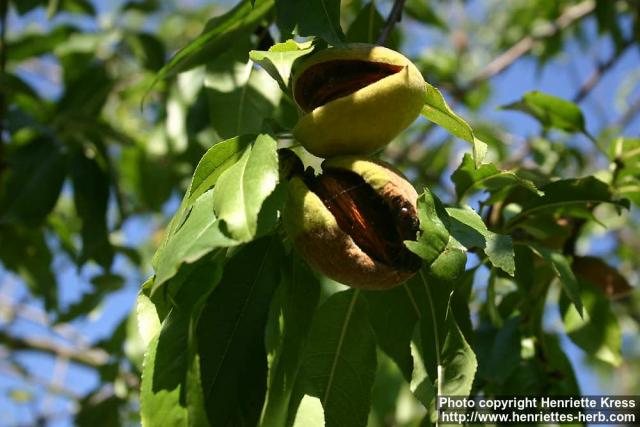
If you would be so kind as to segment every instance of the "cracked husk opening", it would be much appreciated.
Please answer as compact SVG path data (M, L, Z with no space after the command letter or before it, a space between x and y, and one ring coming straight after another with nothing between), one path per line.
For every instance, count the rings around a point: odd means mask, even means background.
M294 98L302 110L309 112L336 99L347 96L365 87L401 71L405 66L362 60L344 60L340 59L322 62L314 65L305 70L297 80L294 90Z
M403 272L415 272L420 268L421 260L404 246L403 240L415 240L419 228L419 224L414 204L399 194L391 196L392 190L383 192L384 196L378 193L357 174L351 171L336 169L326 169L322 175L307 179L308 188L317 195L336 220L341 230L350 236L354 243L373 260Z

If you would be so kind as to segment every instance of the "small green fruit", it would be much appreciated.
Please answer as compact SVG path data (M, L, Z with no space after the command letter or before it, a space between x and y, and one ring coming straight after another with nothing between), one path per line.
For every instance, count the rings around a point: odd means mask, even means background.
M310 265L330 278L355 288L374 289L387 289L404 282L415 274L421 266L421 260L404 246L404 240L415 240L419 227L416 208L417 193L410 183L390 166L382 162L354 156L340 156L322 162L323 173L317 177L312 174L294 176L289 183L289 194L283 214L283 222L288 235Z
M424 104L425 81L414 64L398 52L379 46L364 44L350 44L345 47L330 48L313 55L295 70L292 82L292 88L295 101L304 114L293 130L294 135L308 151L317 156L328 158L336 155L372 153L388 143L417 118Z

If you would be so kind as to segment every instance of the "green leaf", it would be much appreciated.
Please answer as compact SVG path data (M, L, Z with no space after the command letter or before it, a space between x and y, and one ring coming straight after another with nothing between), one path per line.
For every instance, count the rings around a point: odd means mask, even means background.
M621 330L616 317L612 310L611 305L606 295L594 285L587 281L580 281L580 298L584 305L584 310L581 316L567 297L562 295L559 302L559 307L565 331L573 342L585 351L588 356L592 356L614 366L619 366L623 361L621 353L622 337Z
M620 207L628 207L628 201L615 199L610 187L605 183L592 176L588 176L583 178L560 180L549 183L540 189L544 192L544 196L527 199L522 205L522 210L508 221L507 225L507 229L513 229L516 225L530 216L542 212L548 213L563 209L577 206L594 205L601 203L611 203Z
M221 282L208 299L198 326L198 341L204 398L209 419L216 425L257 425L265 397L267 374L267 363L264 345L266 319L272 295L279 282L279 265L283 258L283 250L278 238L272 236L255 241L243 247L227 262Z
M299 375L296 381L297 399L293 400L291 408L294 411L303 395L309 395L320 399L324 410L327 427L342 426L362 426L366 424L371 404L371 394L376 368L376 353L375 338L368 321L366 303L358 291L349 290L333 294L317 311L312 324Z
M445 395L467 396L470 392L477 366L476 358L459 327L454 314L452 303L454 293L450 284L432 276L421 274L420 279L426 294L426 303L420 321L421 353L423 362L429 378L436 379L438 394Z
M269 368L268 392L260 425L264 427L276 427L286 425L288 409L293 389L293 382L298 372L304 347L311 325L312 318L319 300L321 285L307 265L296 253L292 252L283 269L282 280L279 290L279 299L276 313L272 316L282 330L280 339L276 346Z
M447 208L447 213L452 217L451 224L451 234L468 249L475 247L483 250L493 265L501 269L513 277L515 270L515 266L513 244L510 236L498 234L488 230L482 219L473 209L468 206L461 208Z
M417 200L418 216L420 223L420 234L416 242L405 241L405 246L425 260L427 264L433 263L436 259L444 250L449 240L449 233L446 225L442 218L448 219L448 216L441 205L439 201L431 191L425 188L423 193Z
M216 248L222 248L238 245L238 241L231 239L221 230L221 223L214 213L214 195L213 190L209 190L197 199L183 224L168 240L166 244L159 248L155 256L156 274L153 287L153 293L169 279L175 275L182 264L193 263Z
M439 257L429 266L429 274L441 280L448 282L454 281L460 277L464 271L466 263L466 249L461 243L456 240L454 236L450 235L446 246Z
M163 241L155 255L152 264L157 267L157 259L160 253L166 245L173 234L183 225L187 215L195 202L200 196L215 185L220 175L239 160L247 147L255 141L255 137L251 135L243 135L220 142L211 147L203 156L197 165L188 190L177 212L173 218Z
M171 59L157 74L147 90L147 94L157 82L180 72L186 71L211 60L224 51L238 38L243 35L252 33L255 28L271 11L274 5L274 0L256 0L253 6L249 0L243 0L231 10L223 15L210 19L201 34L174 55Z
M473 156L476 166L480 166L486 154L487 149L487 145L475 137L471 127L449 107L439 90L426 82L425 93L425 104L422 110L421 114L431 121L446 129L448 132L457 137L472 144L473 148Z
M224 234L220 222L214 213L214 193L210 190L217 182L222 173L237 163L245 152L250 150L250 145L256 138L252 136L246 135L220 142L209 149L198 163L187 194L184 198L178 211L174 216L163 241L153 258L153 265L156 270L155 289L176 273L180 264L192 262L215 248L233 246L239 243Z
M418 401L420 401L425 408L430 409L433 403L436 395L436 391L434 386L434 382L429 376L426 369L427 364L422 355L423 347L422 340L418 329L411 344L411 353L414 364L412 371L412 375L409 386L411 391Z
M229 139L216 144L205 153L197 165L187 194L190 200L194 201L201 195L215 185L220 175L227 169L238 161L248 146L255 141L255 136L251 135L241 135Z
M215 258L211 257L197 264L182 278L182 286L175 296L174 305L163 321L159 334L151 342L143 364L141 391L141 417L143 425L159 425L180 426L195 425L193 418L203 409L194 407L193 403L201 400L202 389L193 384L194 377L188 377L199 344L195 341L195 328L205 301L220 282L222 274L222 257ZM151 312L146 312L145 317L151 324L155 323Z
M276 20L281 33L286 36L290 35L295 28L299 36L319 36L332 45L336 46L344 44L344 36L340 24L340 0L309 0L302 2L295 0L276 0Z
M571 268L570 261L563 255L538 245L529 244L529 246L534 252L547 261L551 265L559 280L565 293L572 303L580 316L583 316L583 303L581 299L581 290L578 282Z
M139 334L145 346L149 347L154 337L158 335L161 327L160 320L155 305L145 292L151 289L153 282L153 277L151 277L141 285L141 289L136 300L136 320Z
M462 161L460 165L454 172L451 177L455 185L458 200L463 200L470 190L484 189L492 193L502 191L509 187L520 186L538 195L543 195L536 187L534 183L517 175L514 171L501 171L493 163L485 163L479 166L476 165L469 154L465 153Z
M168 426L183 426L188 425L188 413L186 408L180 404L180 397L181 389L177 386L170 389L154 389L154 384L155 380L151 380L156 376L156 371L160 371L156 366L155 362L158 350L158 344L159 336L156 336L151 342L145 356L143 364L142 381L140 391L140 413L142 425L150 426L160 424Z
M311 396L305 395L302 399L297 411L293 426L294 427L325 427L325 419L322 405L319 399Z
M561 98L537 91L532 91L525 94L522 99L514 103L507 105L501 108L521 111L530 115L536 119L546 128L554 128L570 132L578 132L587 133L583 115L579 107L574 103Z
M94 260L105 269L109 269L113 260L114 253L113 248L109 240L109 232L107 224L107 211L110 188L110 176L101 164L94 158L87 157L84 152L77 151L71 160L71 175L73 184L75 209L82 222L81 234L82 238L82 251L80 259L82 263L90 259Z
M258 215L265 199L273 192L278 181L278 161L276 151L276 141L268 135L259 135L252 147L246 150L238 162L221 174L213 191L213 207L220 220L224 221L230 235L236 240L245 242L255 238L258 228Z
M454 280L464 271L466 260L466 249L449 233L450 221L449 216L441 203L427 188L419 198L417 202L420 225L420 233L416 241L405 241L405 246L410 250L425 260L429 273L441 279L449 281Z
M8 156L4 188L0 196L0 223L19 223L31 226L40 225L53 208L59 197L64 179L66 175L67 161L65 153L54 141L44 138L40 138L19 147Z
M442 368L441 372L443 385L441 394L453 396L469 396L477 367L477 361L474 353L461 332L452 311L451 307L449 307L445 321L447 332L444 339L444 344L442 349L441 360Z
M261 66L278 84L281 90L285 93L289 94L289 83L292 67L295 61L302 57L311 53L314 48L311 42L300 43L290 39L285 42L276 44L270 47L268 51L260 51L252 50L249 54L250 59Z

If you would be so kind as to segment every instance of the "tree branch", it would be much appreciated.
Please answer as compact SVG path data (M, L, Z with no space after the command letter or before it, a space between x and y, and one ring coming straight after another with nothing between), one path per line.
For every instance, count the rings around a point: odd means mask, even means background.
M8 7L8 0L0 0L0 22L1 26L0 31L0 80L6 80L6 74L5 74L7 58L6 49L6 42ZM3 86L0 90L0 175L5 167L4 150L4 126L6 110L6 85L3 84Z
M591 0L586 0L581 3L567 8L549 27L535 35L526 36L483 68L478 75L471 80L464 89L468 90L504 71L512 65L517 60L530 51L534 46L537 41L554 36L564 29L583 18L591 14L595 8L595 1Z
M386 45L388 39L396 23L400 21L405 2L405 0L395 0L391 10L378 39L377 44L382 46Z
M97 368L102 366L108 362L110 358L109 354L105 350L93 348L77 349L66 347L50 341L37 338L23 337L17 337L10 334L5 331L0 331L0 343L13 350L31 350L45 353L93 368Z
M599 63L590 77L585 81L576 94L573 99L573 102L578 103L582 101L598 83L606 73L608 71L623 57L626 50L635 43L633 39L629 39L624 41L620 48L615 51L607 61Z

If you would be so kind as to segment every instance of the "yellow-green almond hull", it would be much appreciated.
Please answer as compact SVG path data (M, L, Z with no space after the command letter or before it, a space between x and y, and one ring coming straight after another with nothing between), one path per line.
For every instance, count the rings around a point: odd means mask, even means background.
M383 47L359 44L345 47L325 50L314 56L297 71L298 76L308 68L324 61L348 59L365 60L403 66L402 70L365 87L349 95L334 100L303 115L293 130L294 136L308 151L317 156L326 158L338 155L353 154L368 154L378 150L387 144L414 121L419 115L424 104L425 81L415 66L404 56L392 50Z

